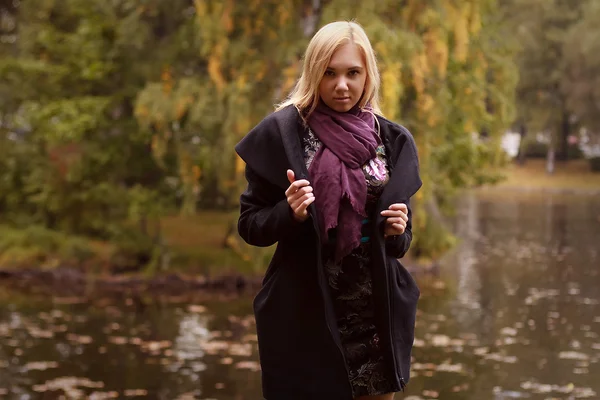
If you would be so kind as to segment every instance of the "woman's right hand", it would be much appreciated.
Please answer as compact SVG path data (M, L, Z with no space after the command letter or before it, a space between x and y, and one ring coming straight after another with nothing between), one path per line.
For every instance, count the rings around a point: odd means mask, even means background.
M306 220L309 215L307 209L310 204L314 202L315 198L313 193L313 189L310 185L309 181L304 179L299 180L295 180L295 173L290 169L287 170L287 175L290 185L285 193L287 201L291 208L294 217L297 221L302 222Z

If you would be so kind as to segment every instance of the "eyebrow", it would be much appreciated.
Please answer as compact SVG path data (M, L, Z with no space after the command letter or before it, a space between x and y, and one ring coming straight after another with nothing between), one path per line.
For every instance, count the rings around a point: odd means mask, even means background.
M348 67L347 70L360 70L364 69L363 67L359 66L351 66L353 67ZM332 67L327 67L327 70L336 70L336 68Z

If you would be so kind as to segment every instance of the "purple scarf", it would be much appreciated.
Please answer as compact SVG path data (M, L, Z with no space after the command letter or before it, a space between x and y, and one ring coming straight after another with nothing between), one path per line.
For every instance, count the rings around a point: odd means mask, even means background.
M366 216L365 207L367 196L367 186L362 166L370 160L376 157L376 148L382 142L374 129L374 118L372 113L362 111L357 105L345 113L336 112L321 102L309 117L308 122L311 129L322 143L309 168L309 172L312 179L311 184L315 194L315 202L319 215L323 241L327 243L329 230L337 227L335 258L338 261L360 245L362 221Z

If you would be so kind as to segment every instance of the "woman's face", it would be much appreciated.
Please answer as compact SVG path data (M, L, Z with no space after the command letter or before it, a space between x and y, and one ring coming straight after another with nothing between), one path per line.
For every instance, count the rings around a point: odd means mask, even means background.
M319 94L324 103L332 109L339 112L346 112L356 105L362 96L365 85L367 75L364 61L357 45L353 43L349 43L342 46L334 52L332 56L326 71L319 85Z

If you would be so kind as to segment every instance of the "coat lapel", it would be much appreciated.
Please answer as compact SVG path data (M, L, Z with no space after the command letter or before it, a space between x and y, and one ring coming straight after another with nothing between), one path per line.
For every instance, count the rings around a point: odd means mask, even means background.
M296 179L307 179L310 183L310 179L304 159L304 154L300 140L301 119L297 110L294 106L290 106L282 111L281 117L277 119L284 149L291 168L294 172ZM318 238L320 238L320 232L315 203L313 202L308 208ZM286 175L286 190L289 185Z
M419 189L422 184L419 173L418 157L414 143L410 134L401 127L402 135L398 137L393 145L393 155L392 160L395 160L394 167L388 183L381 194L379 206L379 211L386 209L393 203L404 202L411 198ZM383 133L388 135L388 132Z
M298 112L294 106L290 106L281 111L281 115L277 119L278 126L286 156L290 164L290 169L292 169L297 179L308 179L308 172L304 160L302 147L300 141L300 134L299 130L300 126L300 118ZM286 175L286 188L289 186ZM282 172L286 174L286 170Z

